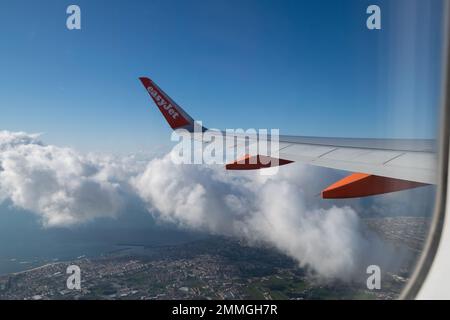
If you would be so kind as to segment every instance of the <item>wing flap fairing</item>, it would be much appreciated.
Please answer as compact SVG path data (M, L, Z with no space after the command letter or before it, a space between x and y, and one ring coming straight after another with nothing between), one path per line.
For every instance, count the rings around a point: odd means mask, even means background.
M384 177L361 173L354 173L322 190L322 198L327 199L339 199L364 197L394 192L425 186L426 184L410 181Z

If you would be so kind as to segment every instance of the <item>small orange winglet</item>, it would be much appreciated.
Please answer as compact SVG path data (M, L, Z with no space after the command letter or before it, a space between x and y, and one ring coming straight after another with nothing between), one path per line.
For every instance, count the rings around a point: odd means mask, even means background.
M354 173L331 185L322 191L322 199L335 199L352 198L369 196L381 194L410 189L427 185L427 184L405 180L398 179L379 176L361 173Z
M267 156L258 155L254 156L246 155L244 157L229 164L226 164L226 170L255 170L259 169L272 167L285 165L294 162L292 161L283 159L279 159Z

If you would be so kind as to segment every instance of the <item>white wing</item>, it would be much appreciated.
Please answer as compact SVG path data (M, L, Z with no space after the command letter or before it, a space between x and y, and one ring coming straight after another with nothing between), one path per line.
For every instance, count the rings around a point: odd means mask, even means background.
M346 178L327 188L330 197L349 197L370 195L402 190L429 184L435 184L437 171L435 144L435 140L393 139L358 139L287 136L279 136L275 145L270 137L249 136L241 134L227 135L225 141L233 141L229 147L237 150L232 162L227 165L227 169L242 170L260 169L275 165L283 165L293 162L297 162L358 173ZM147 78L139 78L173 130L184 129L193 134L199 128L192 138L202 140L206 128L197 125L191 117L153 82ZM269 150L260 151L257 147L269 140ZM221 131L213 131L213 135L226 135Z

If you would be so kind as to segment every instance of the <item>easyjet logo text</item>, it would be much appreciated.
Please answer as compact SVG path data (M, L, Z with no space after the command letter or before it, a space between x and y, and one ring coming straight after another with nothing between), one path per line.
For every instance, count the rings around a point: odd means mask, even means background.
M148 88L147 86L147 90L154 100L157 105L161 108L167 111L168 115L169 115L174 119L176 119L180 116L176 109L161 96L153 87L149 86Z

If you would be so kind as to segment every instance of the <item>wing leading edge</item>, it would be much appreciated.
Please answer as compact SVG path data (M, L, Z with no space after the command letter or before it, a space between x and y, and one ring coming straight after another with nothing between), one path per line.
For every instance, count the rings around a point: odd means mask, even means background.
M244 154L236 160L226 165L227 170L251 170L265 168L276 165L284 165L294 162L298 162L323 167L353 172L351 175L324 189L321 196L326 199L361 197L409 189L436 183L436 157L434 140L396 139L358 139L287 136L279 135L278 151L279 158L273 159L267 154ZM190 116L150 79L143 77L139 79L173 130L182 128L194 132L195 121ZM248 145L259 142L258 137L251 139L237 135L233 138L234 146L244 143ZM217 135L224 134L220 130ZM202 126L203 131L207 130Z

